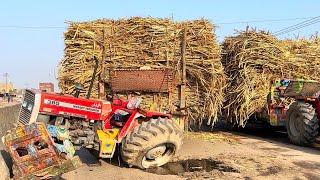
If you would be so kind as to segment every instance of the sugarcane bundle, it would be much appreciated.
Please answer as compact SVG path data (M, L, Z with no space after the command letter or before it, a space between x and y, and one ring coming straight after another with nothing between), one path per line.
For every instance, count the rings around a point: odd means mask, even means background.
M296 39L285 40L283 41L285 44L287 48L290 53L289 58L289 65L288 63L289 68L293 68L296 72L291 72L293 77L294 76L303 79L308 79L313 80L320 81L320 71L319 73L320 65L320 39L316 36L315 36L308 39L304 38Z
M134 18L114 20L105 19L88 22L70 22L68 29L65 33L65 55L60 64L59 75L59 85L63 93L74 94L74 84L78 83L83 84L87 91L93 71L94 62L91 60L93 55L97 56L99 60L98 77L95 81L93 89L93 97L99 98L99 81L105 82L107 94L111 92L109 87L110 77L107 71L113 69L137 69L146 67L151 69L166 68L172 69L174 73L174 82L177 82L173 89L173 95L171 103L175 105L179 104L178 91L178 86L181 75L181 53L182 35L186 30L186 50L185 54L187 81L186 96L188 111L191 118L198 122L202 122L203 119L207 118L210 125L216 121L222 107L224 99L224 89L226 82L223 67L220 60L220 47L217 42L214 32L214 26L208 21L203 19L194 21L178 22L174 22L170 19L144 18L134 17ZM146 93L142 93L144 107L151 108L156 103L160 110L168 110L169 103L167 94L161 93Z
M240 32L237 36L227 38L222 45L223 49L222 62L225 68L225 71L229 81L226 91L226 99L224 112L224 116L228 121L243 127L247 120L254 114L264 118L267 114L267 97L270 91L270 82L277 79L286 78L298 79L319 80L319 73L313 68L320 69L319 47L315 42L296 40L286 41L282 41L267 32L251 30L251 31Z
M187 21L178 24L179 28L177 29L187 29L186 35L187 39L186 54L187 76L188 81L187 102L190 107L190 115L194 120L208 118L208 124L214 124L217 120L218 115L221 111L224 100L224 89L226 85L226 79L220 56L221 52L221 48L218 44L214 33L214 26L206 20L197 20L195 21ZM176 52L176 59L180 59L180 50Z

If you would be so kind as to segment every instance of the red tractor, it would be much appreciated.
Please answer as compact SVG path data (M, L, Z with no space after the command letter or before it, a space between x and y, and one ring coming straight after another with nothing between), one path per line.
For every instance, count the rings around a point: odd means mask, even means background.
M26 89L19 116L19 123L24 124L29 124L37 121L41 121L50 124L63 125L69 129L71 138L74 145L98 150L101 158L112 158L117 145L121 145L121 155L123 160L129 164L142 168L147 168L155 166L160 166L168 162L174 155L180 147L182 143L182 132L179 126L171 119L171 115L163 113L145 111L139 108L139 102L138 98L133 98L126 102L119 99L114 100L113 103L106 101L79 98L67 95L62 95L31 90Z
M291 142L297 145L307 146L313 144L316 140L319 133L320 111L320 83L315 81L283 79L274 81L272 85L270 94L268 98L270 121L269 123L273 126L285 126L287 130Z
M41 92L34 90L26 90L24 96L19 116L19 123L24 124L29 124L37 121L41 121L49 124L62 125L66 127L70 132L72 143L76 146L98 150L100 158L109 158L113 157L116 147L120 147L122 159L129 164L143 169L151 167L160 166L166 163L172 158L182 145L183 133L179 126L172 120L172 115L158 112L151 112L140 109L139 105L141 101L139 98L132 98L128 101L124 101L120 99L114 99L112 103L107 101L90 99L90 94L96 73L97 65L97 59L96 64L87 96L87 98L78 97L81 90L80 85L74 96L51 93Z

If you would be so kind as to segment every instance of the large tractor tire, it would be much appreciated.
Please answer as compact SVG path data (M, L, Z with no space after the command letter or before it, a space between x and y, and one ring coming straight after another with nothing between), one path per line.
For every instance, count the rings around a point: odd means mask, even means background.
M289 138L293 144L299 145L302 146L308 146L314 143L318 134L319 124L317 117L317 114L314 108L311 104L303 102L295 102L291 104L287 113L286 126Z
M165 118L159 118L157 119L151 119L150 121L144 122L139 126L136 127L123 141L121 151L121 155L123 160L131 166L135 166L142 169L161 166L165 164L170 161L170 160L180 148L182 144L183 134L181 130L172 120Z

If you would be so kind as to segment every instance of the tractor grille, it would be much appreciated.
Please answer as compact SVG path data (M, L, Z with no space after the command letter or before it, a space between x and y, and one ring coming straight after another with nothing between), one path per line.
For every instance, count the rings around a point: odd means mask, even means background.
M19 115L19 122L25 125L26 124L28 124L30 120L33 108L34 107L35 95L32 91L28 90L26 90L24 96L21 107Z

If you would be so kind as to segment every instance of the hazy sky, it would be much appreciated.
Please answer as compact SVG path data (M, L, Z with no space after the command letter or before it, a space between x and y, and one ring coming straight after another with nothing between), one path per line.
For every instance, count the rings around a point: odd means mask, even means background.
M216 32L221 42L225 36L233 35L235 29L242 30L248 25L273 32L289 26L320 15L320 1L313 0L267 0L263 1L253 0L244 0L240 1L232 0L217 1L211 0L197 0L191 1L186 0L178 1L170 0L157 1L153 0L137 1L120 1L105 1L57 0L53 1L35 0L32 1L0 0L0 81L4 81L3 73L8 72L11 81L20 87L37 87L38 82L56 81L57 66L63 55L64 44L63 39L63 34L66 29L65 21L82 21L93 20L99 18L118 18L134 16L171 17L175 20L180 20L202 18L207 18L219 26ZM281 36L279 38L285 38L298 36L308 36L320 29L320 23L318 23Z

